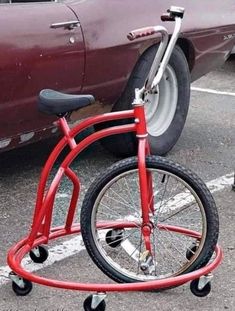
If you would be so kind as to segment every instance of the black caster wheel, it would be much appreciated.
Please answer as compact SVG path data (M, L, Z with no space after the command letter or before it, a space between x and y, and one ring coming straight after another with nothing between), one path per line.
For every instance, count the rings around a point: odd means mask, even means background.
M104 311L106 307L106 304L104 300L101 301L97 307L93 308L92 307L92 299L93 295L89 295L84 301L83 306L85 311Z
M198 288L199 283L199 279L194 279L196 280L191 281L190 285L190 289L193 294L198 297L204 297L208 295L210 293L211 289L211 283L209 282L201 289Z
M234 174L234 181L232 185L232 190L235 191L235 172Z
M198 246L197 246L196 242L193 242L191 246L188 248L186 252L186 256L187 260L191 260L191 259L197 250Z
M46 261L49 255L49 253L46 247L44 246L38 246L37 249L37 254L34 253L36 252L30 251L29 255L31 259L34 263L42 263Z
M17 296L24 296L28 295L31 291L33 287L32 282L22 278L21 280L23 281L23 285L25 286L22 287L18 286L13 280L12 282L12 288L13 290Z
M115 248L119 246L120 246L121 243L123 239L123 231L121 230L109 230L106 235L106 242L110 247Z

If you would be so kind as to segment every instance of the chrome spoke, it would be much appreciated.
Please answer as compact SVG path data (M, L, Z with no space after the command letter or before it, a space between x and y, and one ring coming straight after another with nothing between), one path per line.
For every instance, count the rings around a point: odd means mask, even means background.
M171 231L168 226L178 226L184 228L198 228L197 222L201 226L199 231L203 235L201 204L195 196L190 187L183 183L181 179L174 175L165 171L150 169L153 187L152 192L155 211L153 216L150 210L150 218L153 226L150 238L151 244L153 265L147 273L141 270L141 255L146 250L143 242L142 229L141 204L139 187L138 170L134 169L117 176L103 191L94 207L95 211L93 220L98 227L95 233L97 236L94 240L98 249L104 260L118 272L125 276L138 281L144 281L164 278L182 273L191 263L191 259L186 259L186 251L191 252L190 246L195 238ZM112 239L108 243L105 235L109 230L113 230L112 235ZM196 260L197 254L194 255L192 260ZM115 229L115 222L117 222L117 229ZM160 229L157 225L161 225ZM122 230L121 234L118 230Z

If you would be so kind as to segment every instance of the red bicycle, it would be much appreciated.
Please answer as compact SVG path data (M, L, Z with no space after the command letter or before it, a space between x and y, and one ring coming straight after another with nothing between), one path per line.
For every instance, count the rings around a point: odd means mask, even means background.
M26 295L32 290L32 282L55 287L76 290L93 291L97 294L90 295L84 302L84 310L105 310L105 303L104 299L106 292L117 291L154 290L180 285L191 280L191 291L198 296L206 296L210 291L211 271L217 267L222 259L222 252L217 243L219 230L217 209L211 194L201 179L189 170L167 159L151 155L148 143L144 106L149 95L158 92L158 84L162 77L180 32L184 9L172 6L162 17L162 21L175 21L175 28L169 42L167 30L161 26L149 27L133 31L127 36L131 40L157 33L161 34L161 42L143 89L136 89L132 110L104 114L86 119L72 129L70 129L66 120L67 115L92 103L95 99L90 95L68 95L50 90L42 90L39 96L39 109L45 113L58 116L58 124L64 135L51 154L44 167L39 184L35 209L31 231L28 236L10 249L8 255L8 264L14 272L10 273L13 289L19 295ZM48 258L48 251L46 246L52 239L81 233L87 250L94 263L107 275L115 281L124 284L102 284L80 283L45 278L25 270L21 261L28 252L33 262L42 263ZM74 219L80 188L80 183L77 175L71 168L71 163L88 145L106 136L135 131L138 142L138 155L115 163L103 174L95 180L86 193L81 210L80 224L75 223ZM60 183L64 175L72 181L73 190L64 225L59 227L52 227L52 217L55 198ZM110 127L91 134L80 142L76 143L75 137L90 126L106 121L128 119L128 124ZM47 188L48 178L56 161L67 145L70 150L61 163L51 183ZM210 260L215 251L216 255Z

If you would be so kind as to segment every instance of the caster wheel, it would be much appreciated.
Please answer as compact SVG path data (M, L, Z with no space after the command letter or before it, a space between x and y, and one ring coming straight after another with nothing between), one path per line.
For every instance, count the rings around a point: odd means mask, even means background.
M186 252L186 256L187 260L191 260L191 259L197 250L197 248L198 248L196 243L194 243L196 242L192 243L192 245L188 248Z
M111 230L107 232L106 237L106 242L110 247L115 248L119 246L120 246L121 243L123 239L123 231L121 230Z
M193 294L198 297L204 297L208 295L210 293L211 289L211 283L209 282L201 289L198 288L199 283L199 279L194 279L196 280L191 281L190 285L190 289Z
M28 295L31 291L33 287L32 282L25 279L22 279L23 283L24 283L24 287L22 287L18 286L15 282L12 282L12 288L16 295L20 296L24 296Z
M46 247L44 246L38 246L36 249L36 255L35 252L31 251L30 251L29 255L31 259L34 263L42 263L46 261L49 255L49 253Z
M96 308L92 308L92 295L88 296L84 301L83 306L85 311L104 311L106 307L106 304L104 300L102 300Z

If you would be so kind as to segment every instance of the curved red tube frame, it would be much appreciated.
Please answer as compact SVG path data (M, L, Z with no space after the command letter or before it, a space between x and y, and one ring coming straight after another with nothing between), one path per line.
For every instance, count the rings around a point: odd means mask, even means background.
M106 292L142 291L144 290L161 289L181 285L189 281L208 274L216 268L221 263L223 256L221 248L217 245L215 250L216 252L216 258L209 265L189 273L169 278L145 282L118 284L109 284L83 283L71 282L45 278L27 271L21 266L21 262L26 253L30 251L31 247L27 243L27 238L17 243L14 247L10 249L8 256L8 263L10 267L14 268L15 273L26 279L39 284L52 287L83 291ZM184 229L168 226L164 229L180 232L195 237L200 238L200 235L196 232ZM54 228L54 229L50 236L50 240L67 235L65 228ZM34 243L33 247L44 243L44 239L40 236ZM70 234L80 232L80 226L78 225L73 227ZM110 223L110 227L112 227L112 223Z
M104 292L117 291L129 291L146 290L164 288L179 285L191 280L207 274L217 267L220 263L222 259L222 250L218 245L216 248L216 257L212 263L196 271L183 275L155 281L121 284L98 284L67 282L59 280L55 280L42 277L27 271L22 267L21 263L24 256L33 248L41 244L47 244L50 240L80 232L80 226L73 223L75 211L80 189L80 183L76 174L71 170L70 165L76 156L92 143L102 138L110 135L131 132L135 132L139 142L138 149L138 164L143 223L142 224L142 232L147 250L151 251L149 220L149 209L153 209L151 173L147 172L145 164L145 159L150 153L147 137L147 132L143 105L134 105L134 109L126 111L109 113L89 118L70 130L68 126L67 121L63 118L59 119L58 124L65 135L56 146L49 157L43 169L39 183L35 208L31 230L29 236L19 242L9 250L7 259L8 264L15 273L24 278L33 282L48 286L75 290ZM52 214L55 196L61 180L65 174L73 183L73 192L64 226L55 228L51 228L51 224ZM107 121L120 119L131 119L129 124L111 127L101 130L90 135L77 144L74 138L85 129L95 124ZM62 162L47 191L46 189L47 180L58 157L67 144L71 150ZM196 232L182 228L173 226L159 226L159 230L166 230L195 237L200 239L200 235ZM112 228L131 227L134 223L113 223L111 222L107 224Z

